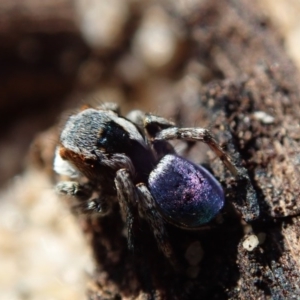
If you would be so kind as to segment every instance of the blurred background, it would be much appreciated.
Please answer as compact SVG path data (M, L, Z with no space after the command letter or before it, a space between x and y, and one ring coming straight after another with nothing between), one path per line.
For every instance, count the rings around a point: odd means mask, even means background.
M201 18L199 14L206 2L201 0L164 0L160 1L148 0L0 0L0 130L0 187L0 299L84 299L85 279L91 272L92 262L80 232L69 213L54 195L50 173L52 156L60 127L53 126L82 104L110 101L119 103L124 113L136 108L156 113L177 120L179 113L184 122L184 111L179 111L180 103L188 100L187 106L197 100L197 94L202 84L224 77L203 59L199 61L194 49L197 31L189 29ZM300 0L262 0L257 3L261 14L278 32L288 54L296 66L300 67Z

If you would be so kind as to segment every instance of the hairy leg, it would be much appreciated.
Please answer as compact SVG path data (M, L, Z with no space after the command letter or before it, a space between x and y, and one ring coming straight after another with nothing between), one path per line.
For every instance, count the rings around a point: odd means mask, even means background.
M221 160L234 176L238 176L239 174L238 170L233 163L230 158L222 149L212 136L208 129L200 128L181 128L175 127L174 123L164 118L149 114L146 114L144 121L144 126L147 133L152 139L154 147L159 149L161 148L160 143L170 140L181 139L190 142L195 142L199 141L207 144L211 149Z
M125 169L119 169L116 174L115 183L117 190L117 194L120 207L121 213L123 217L126 222L128 234L128 247L130 250L134 250L134 244L135 246L134 237L135 237L134 230L135 226L138 221L135 215L137 214L137 205L138 197L136 192L136 188L132 181L129 171Z
M95 214L103 216L109 213L110 209L109 201L103 197L100 196L98 192L95 192L93 187L90 183L82 184L75 181L61 181L56 186L56 191L58 194L71 197L74 200L75 204L73 204L71 208L74 213Z
M181 267L176 257L170 242L168 234L165 227L165 224L161 215L157 209L153 198L151 194L146 185L141 183L137 185L137 189L139 194L139 203L141 211L151 227L159 248L163 253L175 270L179 271Z
M207 144L211 149L215 153L234 176L238 176L239 174L238 170L227 154L222 149L212 136L208 129L200 128L182 128L173 127L164 129L156 133L155 137L153 139L154 144L161 141L180 139L185 141L192 142L199 141Z

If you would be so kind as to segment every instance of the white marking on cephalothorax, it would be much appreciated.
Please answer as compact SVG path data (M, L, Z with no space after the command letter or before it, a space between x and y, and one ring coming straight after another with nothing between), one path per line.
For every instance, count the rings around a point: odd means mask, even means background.
M59 174L68 176L72 178L78 177L79 173L69 162L63 159L62 158L59 153L59 147L57 147L55 154L55 156L53 166L54 171Z

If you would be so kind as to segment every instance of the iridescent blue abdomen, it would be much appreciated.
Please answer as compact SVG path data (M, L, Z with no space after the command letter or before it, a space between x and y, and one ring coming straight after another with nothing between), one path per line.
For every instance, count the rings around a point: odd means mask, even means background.
M192 163L184 158L174 155L166 155L160 161L156 167L151 173L149 177L149 188L159 209L164 217L176 226L190 228L196 228L208 222L217 215L224 205L224 192L219 182L203 167Z

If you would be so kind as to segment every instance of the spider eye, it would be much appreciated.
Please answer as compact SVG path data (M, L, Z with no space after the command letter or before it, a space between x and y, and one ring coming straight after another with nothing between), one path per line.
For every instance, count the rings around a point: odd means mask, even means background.
M112 121L105 123L105 128L102 129L100 135L97 140L97 146L101 148L101 147L105 149L107 152L112 153L119 152L123 152L131 147L131 141L128 132L118 124Z
M222 208L224 204L224 192L219 182L205 169L188 161L181 157L173 155L166 155L161 159L159 163L149 176L149 188L155 200L158 207L165 218L175 225L188 228L196 228L208 222L216 216Z

